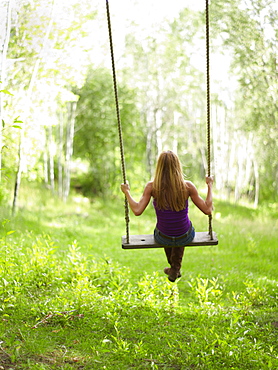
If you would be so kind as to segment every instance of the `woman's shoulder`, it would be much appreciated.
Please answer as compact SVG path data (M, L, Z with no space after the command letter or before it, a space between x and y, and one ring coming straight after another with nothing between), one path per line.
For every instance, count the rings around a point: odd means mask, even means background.
M189 194L191 190L192 191L196 189L196 187L193 183L193 182L186 180L185 179L185 184L187 188L189 190Z
M191 182L191 181L185 180L185 184L187 188L191 188L196 186Z
M145 187L145 191L150 191L151 192L153 188L153 181L149 181L146 185Z

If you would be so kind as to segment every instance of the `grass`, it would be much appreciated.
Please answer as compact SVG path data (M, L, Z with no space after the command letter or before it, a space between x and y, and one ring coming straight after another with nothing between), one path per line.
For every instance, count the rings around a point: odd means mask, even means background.
M166 262L163 250L121 250L121 236L125 231L122 200L116 199L90 201L76 195L66 204L35 188L26 189L20 201L20 211L13 220L5 209L1 210L2 225L0 247L0 369L38 369L42 370L95 369L171 369L176 370L199 369L211 370L226 369L278 369L278 312L277 308L278 288L277 250L278 234L277 208L256 210L215 200L214 228L218 235L219 243L218 247L188 248L185 252L181 279L172 285L163 273ZM150 206L145 215L138 218L131 216L131 234L152 233L154 216ZM207 229L207 219L191 206L191 215L195 226L200 230Z

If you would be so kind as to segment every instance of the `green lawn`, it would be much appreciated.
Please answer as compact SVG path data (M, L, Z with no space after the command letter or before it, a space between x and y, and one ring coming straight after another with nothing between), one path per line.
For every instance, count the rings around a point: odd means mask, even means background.
M135 250L121 250L121 236L125 231L122 199L96 200L91 202L79 196L72 197L71 201L64 204L48 194L32 189L32 198L27 190L20 202L21 209L13 220L5 209L1 210L2 222L0 252L1 265L0 276L0 314L1 318L0 345L0 369L112 369L212 369L278 369L278 311L277 307L278 289L278 225L277 208L273 207L271 211L264 208L256 210L215 200L213 227L218 236L219 245L212 247L188 248L185 252L181 278L174 284L169 282L162 269L167 266L163 249ZM136 234L152 233L154 225L154 214L150 206L145 214L137 218L131 215L130 232ZM191 206L191 217L197 230L207 230L207 218Z

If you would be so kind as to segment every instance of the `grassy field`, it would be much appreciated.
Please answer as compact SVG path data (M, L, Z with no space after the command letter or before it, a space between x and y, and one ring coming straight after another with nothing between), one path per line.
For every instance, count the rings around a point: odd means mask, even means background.
M215 247L187 248L185 252L181 278L174 284L169 282L162 269L167 266L163 249L137 250L121 250L121 236L125 231L122 199L96 200L91 202L76 194L66 205L47 193L28 188L22 195L19 212L15 218L11 217L5 208L1 209L0 276L0 369L54 369L114 369L171 369L175 370L198 369L278 369L278 248L278 207L254 209L216 200L213 226L218 235L219 245ZM144 215L136 218L131 215L130 230L132 234L152 233L154 225L154 213L150 206ZM191 217L196 228L201 231L207 229L207 218L191 207Z

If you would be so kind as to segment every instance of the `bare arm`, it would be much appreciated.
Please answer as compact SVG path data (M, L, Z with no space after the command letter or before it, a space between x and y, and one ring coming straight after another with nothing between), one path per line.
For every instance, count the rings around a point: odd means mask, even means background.
M130 207L135 216L138 216L142 214L146 208L150 201L152 192L152 182L148 182L144 190L143 194L139 202L136 202L130 193L130 187L128 183L126 184L121 184L121 189L123 193L124 193L126 197Z
M189 191L189 195L191 198L193 202L204 214L209 215L212 213L213 207L212 198L212 194L213 178L207 176L206 179L207 187L208 185L206 200L203 200L199 195L197 189L193 183L189 181L186 181Z

